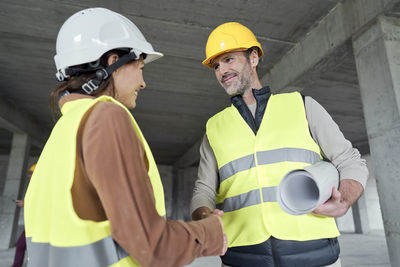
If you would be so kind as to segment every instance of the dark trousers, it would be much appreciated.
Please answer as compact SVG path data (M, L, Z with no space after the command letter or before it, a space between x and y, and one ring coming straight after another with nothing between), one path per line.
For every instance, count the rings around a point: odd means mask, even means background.
M21 267L23 264L26 247L25 231L24 230L18 239L18 240L16 244L16 248L14 260L12 267Z

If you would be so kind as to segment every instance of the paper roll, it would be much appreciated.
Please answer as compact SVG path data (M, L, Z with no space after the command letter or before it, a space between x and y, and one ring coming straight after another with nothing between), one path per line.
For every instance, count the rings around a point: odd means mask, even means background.
M338 188L339 180L339 175L337 169L330 163L322 161L302 169L292 171L286 174L281 181L277 191L277 200L281 208L286 212L293 215L302 215L310 212L330 198L332 193L332 187Z

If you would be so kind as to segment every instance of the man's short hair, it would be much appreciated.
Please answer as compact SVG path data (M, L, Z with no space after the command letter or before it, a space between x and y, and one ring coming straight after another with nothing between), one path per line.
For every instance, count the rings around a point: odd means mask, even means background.
M255 46L253 47L252 47L244 51L245 56L249 63L250 58L250 54L251 54L253 50L256 50L258 54L260 53L259 48ZM256 70L258 70L258 64L256 67ZM261 57L260 60L259 62L261 62Z
M250 55L254 49L255 50L256 50L258 54L260 53L259 48L255 46L253 47L252 47L248 49L245 51L244 50L246 58L249 59Z

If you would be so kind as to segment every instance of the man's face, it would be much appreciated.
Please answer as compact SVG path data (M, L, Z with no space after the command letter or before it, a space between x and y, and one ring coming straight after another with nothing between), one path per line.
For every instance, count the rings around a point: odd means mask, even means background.
M231 96L242 94L248 89L250 88L252 82L253 76L253 71L251 67L250 62L243 51L238 51L234 52L229 52L221 55L215 58L212 62L216 77L218 81L228 94Z

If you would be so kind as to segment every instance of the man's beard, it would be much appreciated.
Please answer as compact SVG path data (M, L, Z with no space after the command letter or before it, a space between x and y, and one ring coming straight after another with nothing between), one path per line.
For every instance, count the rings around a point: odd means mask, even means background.
M229 85L231 86L226 86L222 85L228 95L233 96L237 95L241 95L250 88L252 76L251 69L250 65L246 65L239 74L237 74L239 79L236 83Z

